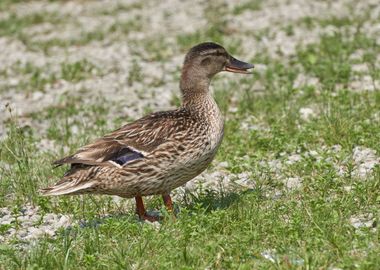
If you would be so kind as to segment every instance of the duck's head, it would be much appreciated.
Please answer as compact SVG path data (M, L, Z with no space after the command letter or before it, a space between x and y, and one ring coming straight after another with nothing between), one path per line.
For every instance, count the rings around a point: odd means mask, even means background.
M251 64L238 60L230 55L223 47L215 43L209 42L205 42L192 47L186 55L182 71L181 84L181 89L198 88L208 87L211 78L216 74L222 71L237 73L250 74L248 70L255 67Z

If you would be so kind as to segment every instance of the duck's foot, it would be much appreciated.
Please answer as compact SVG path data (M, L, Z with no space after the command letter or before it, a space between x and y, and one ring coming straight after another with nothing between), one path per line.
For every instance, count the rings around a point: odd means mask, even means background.
M141 196L137 196L135 197L136 205L136 212L138 215L140 220L152 222L159 221L160 219L158 215L157 216L153 215L150 215L146 212L142 197Z
M138 215L140 220L146 220L150 222L160 221L162 218L158 215L154 215L148 214L145 208L142 197L141 196L137 196L135 197L136 205L136 212ZM173 219L175 220L174 210L173 205L171 198L169 194L164 194L166 195L162 195L163 200L167 210L172 218Z

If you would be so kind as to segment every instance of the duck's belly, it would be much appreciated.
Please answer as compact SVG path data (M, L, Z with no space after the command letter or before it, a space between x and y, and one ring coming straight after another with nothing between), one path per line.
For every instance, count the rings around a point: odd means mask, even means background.
M174 161L171 165L169 170L166 170L167 174L161 179L163 191L168 192L178 187L183 185L198 175L205 170L212 161L216 154L223 137L223 129L221 132L214 137L210 136L202 143L190 154L186 151L178 157L179 162Z
M177 155L174 160L170 161L163 166L162 175L155 180L159 183L159 187L154 193L147 191L147 194L143 193L142 195L148 195L168 193L172 190L183 185L204 171L212 161L215 156L223 138L223 122L221 118L218 126L213 126L214 130L208 130L205 135L203 140L199 140L197 144L192 147L189 147Z
M180 166L174 170L169 174L163 182L164 182L163 186L165 186L165 190L169 191L183 185L198 175L205 170L212 161L216 153L217 148L214 151L206 153L200 157L198 159Z
M172 190L178 187L183 185L187 182L195 177L205 170L215 156L216 151L215 149L215 153L209 153L190 163L182 165L171 166L166 168L168 170L159 169L160 172L155 175L154 177L150 176L143 176L137 181L138 185L133 188L129 184L124 190L129 198L137 195L141 195L146 196L146 195L167 194Z

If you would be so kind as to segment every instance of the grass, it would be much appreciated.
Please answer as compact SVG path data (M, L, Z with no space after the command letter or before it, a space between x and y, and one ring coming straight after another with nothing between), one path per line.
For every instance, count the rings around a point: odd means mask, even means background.
M199 30L189 34L181 34L177 36L177 43L180 47L181 51L186 52L186 50L194 44L200 43L206 41L211 41L222 44L228 44L228 47L231 54L238 53L240 45L238 40L229 39L228 37L234 30L229 28L228 23L229 22L227 18L228 12L227 6L216 1L216 2L210 1L207 5L204 16L207 21L207 25L203 28Z
M118 37L127 35L131 32L136 31L142 31L142 26L139 18L135 18L127 21L119 22L119 21L114 23L108 27L97 29L90 31L83 31L78 35L68 39L63 39L58 37L47 40L33 40L29 37L24 34L20 38L27 46L30 50L41 50L48 54L51 52L52 48L56 47L60 47L65 48L72 46L84 46L92 42L99 42L103 41L111 36L113 40L117 41ZM78 23L77 27L80 29L83 27Z
M251 0L236 6L235 7L233 10L233 14L236 15L238 15L245 11L252 11L259 10L261 9L262 1L260 0Z
M102 76L100 69L86 59L73 62L65 62L61 64L58 71L51 71L48 66L38 67L29 62L23 64L19 62L15 64L8 70L3 72L3 77L9 76L10 78L14 74L20 75L20 74L24 76L14 89L20 92L27 94L37 91L45 92L46 86L50 86L56 83L60 80L62 80L73 83L76 83L83 80L88 79L94 76ZM3 92L9 90L4 86Z
M333 90L337 84L342 84L346 87L351 75L351 67L352 63L349 60L350 55L354 53L357 50L364 47L368 49L368 55L374 50L378 53L378 50L375 41L367 37L361 31L357 31L351 41L345 34L338 32L331 36L322 36L320 44L315 45L315 44L307 46L306 50L301 50L299 54L299 60L307 71L319 78L326 88ZM372 62L368 56L366 59L373 63L373 58Z
M61 22L61 19L58 13L34 13L30 15L24 16L19 16L13 13L9 17L0 21L0 36L4 36L8 35L21 37L23 34L23 30L28 27L32 25L36 25L48 22L50 23L57 24Z
M44 24L51 24L56 27L55 31L65 31L61 27L68 22L75 25L75 28L79 29L83 29L83 25L79 22L75 16L71 16L59 14L59 12L33 12L33 13L23 16L13 13L3 19L0 19L0 36L5 36L19 39L29 49L33 51L41 51L48 53L55 47L83 46L89 43L97 41L101 41L112 36L114 40L117 40L120 35L124 36L134 31L142 31L141 18L138 17L126 20L115 20L115 22L106 27L99 27L91 31L82 30L80 34L68 39L64 39L59 36L45 40L35 39L34 36L35 34L28 31L30 27L40 26ZM0 10L4 9L12 3L5 0L5 3L0 4ZM117 11L129 10L128 6L118 5L121 9ZM138 8L138 4L130 6L131 9ZM109 15L106 13L101 15L105 16ZM43 34L49 34L49 32Z
M291 37L295 28L304 27L310 31L317 25L321 27L335 26L338 30L333 35L321 35L319 42L299 47L294 55L286 59L273 57L265 51L259 51L253 60L266 68L244 77L218 75L213 82L215 97L226 119L224 141L213 164L227 162L226 172L234 177L241 173L249 173L252 188L210 189L202 188L178 197L175 203L180 211L175 221L166 213L159 198L155 197L146 199L147 208L160 210L164 217L159 226L138 222L128 199L115 202L110 196L89 196L49 198L39 196L38 189L56 181L64 173L65 168L52 168L50 162L126 122L120 113L114 116L114 104L101 97L85 100L91 89L81 89L83 96L75 98L68 92L59 97L60 103L20 117L14 116L5 123L7 133L0 143L0 207L11 209L17 216L26 204L38 205L40 216L55 213L71 215L74 223L70 228L59 230L55 237L43 236L32 244L13 238L0 243L0 269L334 269L375 269L380 265L379 222L379 206L380 168L378 164L364 180L357 176L353 150L358 146L372 149L380 153L380 91L353 91L350 86L354 73L351 66L358 64L368 64L368 74L374 81L379 79L377 58L380 52L376 42L362 30L363 17L318 20L306 16L301 23L281 26ZM134 83L144 84L144 72L138 59L160 63L206 38L221 42L238 57L241 50L238 34L228 31L228 20L219 14L238 16L248 10L260 10L265 8L264 1L251 1L234 7L209 3L204 15L209 25L190 34L174 34L178 48L168 48L169 43L161 34L140 40L130 40L133 57L124 78L124 83L133 90ZM31 64L12 66L12 70L26 77L22 83L28 91L41 90L60 79L76 83L102 75L100 68L85 59L74 62L64 62L52 73L49 66L41 67ZM21 39L21 29L49 18L11 17L17 24L11 27L8 22L0 32L9 37ZM132 25L118 24L111 32L104 31L98 39L105 40L114 33L120 34L120 39L128 37L129 29L142 29L139 21ZM293 86L299 74L318 78L319 85ZM354 227L350 219L371 214L374 222L369 226ZM300 114L300 108L312 108L317 115L305 121ZM6 236L9 229L18 229L16 223L0 224L0 236ZM297 188L289 188L286 182L287 178L299 178L302 184ZM269 30L265 29L258 33L251 33L252 39L264 40ZM139 5L123 6L122 12L144 9ZM255 81L266 91L252 91ZM32 48L50 55L45 46ZM44 149L44 140L51 142L55 147ZM299 155L298 162L289 162L291 155ZM63 48L78 45L64 40ZM172 104L179 105L178 95L173 95ZM0 4L0 10L5 10L12 3ZM364 51L359 58L351 58L359 50ZM31 126L22 124L23 119L31 120ZM211 173L221 168L212 166L207 171ZM116 10L103 11L104 15L112 15ZM279 169L272 166L273 161L281 165ZM8 77L10 73L4 72L1 77ZM121 96L120 100L127 100L129 96ZM165 85L164 80L156 85ZM334 151L338 144L341 150Z

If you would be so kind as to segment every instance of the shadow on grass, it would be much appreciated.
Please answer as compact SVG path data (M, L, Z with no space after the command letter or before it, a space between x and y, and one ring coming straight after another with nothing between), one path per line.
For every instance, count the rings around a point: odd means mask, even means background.
M217 210L229 208L232 204L240 202L246 195L258 193L258 190L254 189L249 189L242 191L235 191L213 190L207 190L197 193L186 192L183 197L183 203L175 204L175 214L178 219L182 209L185 209L191 213L200 209L204 209L205 213L208 213ZM99 227L100 225L115 221L116 222L138 223L142 224L145 222L140 220L137 216L130 213L121 213L119 214L115 214L89 219L82 219L78 224L80 228L92 228ZM160 218L159 223L163 222L171 213L163 212L158 209L147 209L147 212L151 215L156 216Z
M184 198L185 206L188 210L193 210L201 208L205 209L207 213L213 211L220 209L225 209L229 207L236 202L240 201L242 197L243 197L247 194L253 193L256 191L253 189L248 189L243 191L237 191L239 192L233 191L227 192L222 190L218 191L214 190L206 190L203 192L195 194L190 192L185 194Z

